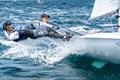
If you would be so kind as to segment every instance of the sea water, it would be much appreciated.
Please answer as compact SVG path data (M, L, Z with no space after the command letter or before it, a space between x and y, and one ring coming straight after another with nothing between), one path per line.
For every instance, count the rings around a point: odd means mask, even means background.
M106 65L99 69L93 66L92 65L93 61L96 59L89 57L83 55L87 54L83 42L79 40L79 36L73 36L73 38L69 41L63 41L59 39L56 39L45 37L33 40L28 38L28 39L23 41L17 42L8 41L4 40L3 36L2 25L6 20L10 20L14 23L13 26L17 29L23 28L32 21L39 21L40 19L40 15L44 13L49 14L50 16L50 22L55 24L62 28L81 27L85 27L89 29L98 29L108 31L112 31L114 27L106 26L102 25L105 24L115 24L116 22L115 18L113 17L109 17L101 19L94 21L88 21L89 18L92 11L92 8L94 4L94 0L1 0L0 3L0 80L119 80L120 78L120 65L115 64L111 63L107 63ZM109 22L112 20L112 23Z

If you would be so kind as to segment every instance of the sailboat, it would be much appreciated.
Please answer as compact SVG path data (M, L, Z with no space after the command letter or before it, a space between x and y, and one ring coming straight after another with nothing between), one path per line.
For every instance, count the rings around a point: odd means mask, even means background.
M100 60L101 60L114 63L116 64L120 64L120 0L95 0L91 16L90 15L90 20L93 20L107 16L114 15L115 13L118 14L116 19L118 19L118 31L116 32L102 32L91 34L87 34L83 36L81 36L81 39L85 45L86 50L88 54L87 55L97 59Z

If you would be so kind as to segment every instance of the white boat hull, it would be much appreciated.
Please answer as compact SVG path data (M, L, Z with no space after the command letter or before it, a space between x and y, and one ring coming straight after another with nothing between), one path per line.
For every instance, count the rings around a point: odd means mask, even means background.
M88 34L84 36L81 37L81 40L84 42L86 50L88 54L86 54L94 58L102 60L109 61L113 63L120 64L120 33L96 33L94 34Z

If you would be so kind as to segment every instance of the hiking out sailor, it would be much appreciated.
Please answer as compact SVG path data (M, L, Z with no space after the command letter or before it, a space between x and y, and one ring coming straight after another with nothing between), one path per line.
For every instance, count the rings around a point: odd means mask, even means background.
M65 35L63 35L57 32L56 30L57 30L60 28L49 23L49 20L50 16L46 14L42 14L41 17L41 18L40 22L31 24L32 28L36 28L33 30L34 37L45 36L56 38L60 38L64 40L68 40L72 37L71 36Z
M7 22L3 23L3 30L5 37L6 40L11 41L18 41L24 39L25 39L32 36L32 32L28 31L20 31L14 30L13 25L12 27L12 22L10 21L5 21Z
M6 21L3 25L3 27L5 38L6 39L10 41L13 41L19 39L19 35L18 31L14 31L12 25L10 24L13 24L9 21Z

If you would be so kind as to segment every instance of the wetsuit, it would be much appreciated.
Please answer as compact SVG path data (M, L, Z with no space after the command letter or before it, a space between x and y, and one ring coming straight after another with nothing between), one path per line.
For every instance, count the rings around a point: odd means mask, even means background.
M42 22L34 24L31 25L35 27L35 29L33 31L34 37L47 37L45 36L49 37L58 38L62 39L66 37L67 36L63 35L60 34L56 31L57 27L52 25L45 22Z

